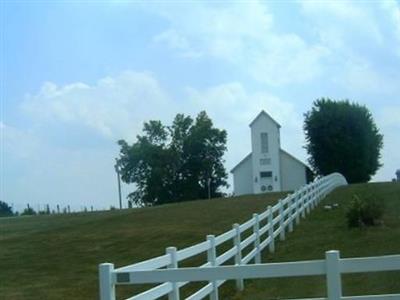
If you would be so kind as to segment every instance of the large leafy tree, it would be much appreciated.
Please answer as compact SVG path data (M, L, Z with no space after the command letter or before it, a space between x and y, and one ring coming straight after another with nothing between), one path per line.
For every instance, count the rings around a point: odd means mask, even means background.
M324 175L334 172L339 172L344 175L349 182L366 182L374 175L381 165L379 161L380 157L380 151L383 145L383 138L378 129L369 110L365 107L356 103L352 103L347 100L339 101L334 101L328 98L322 98L315 101L311 110L305 114L304 128L307 142L306 148L309 155L310 155L309 162L317 174Z
M134 183L137 189L127 197L137 205L152 206L167 203L207 198L209 191L211 197L221 196L221 187L227 186L227 174L223 165L223 155L226 150L227 134L225 130L221 130L214 127L211 120L204 111L199 113L195 120L182 114L177 114L171 126L165 126L159 121L151 121L144 124L143 134L137 136L137 141L130 146L125 140L119 140L120 150L120 156L118 160L122 180L127 183Z
M12 216L13 214L12 207L7 204L6 202L0 201L0 217Z

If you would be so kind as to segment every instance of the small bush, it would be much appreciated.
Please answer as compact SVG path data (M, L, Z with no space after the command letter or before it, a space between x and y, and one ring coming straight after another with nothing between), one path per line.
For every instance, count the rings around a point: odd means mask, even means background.
M357 195L354 195L349 207L346 213L347 223L349 227L373 226L377 224L377 221L381 219L383 215L384 211L384 205L383 201L379 199L374 196L370 196L365 198L361 198Z
M36 215L36 211L32 208L30 207L26 207L28 208L25 208L23 212L22 211L21 216L26 215Z
M359 197L356 195L354 195L349 207L346 213L347 223L349 227L357 227L361 225L361 213L363 204Z

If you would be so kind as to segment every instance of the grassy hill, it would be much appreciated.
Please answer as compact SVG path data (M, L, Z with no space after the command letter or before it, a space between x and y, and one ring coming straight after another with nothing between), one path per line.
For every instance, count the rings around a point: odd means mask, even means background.
M275 255L264 255L264 262L292 261L301 260L324 259L325 251L330 250L340 250L342 257L358 257L400 254L400 183L372 183L370 184L359 184L338 188L325 199L320 206L313 211L288 237L286 241L279 244ZM310 297L326 297L325 278L321 276L267 280L253 280L247 284L244 293L235 296L234 299L249 299L256 300ZM372 294L400 293L400 272L390 272L366 273L359 274L343 275L343 292L344 296ZM382 226L348 230L345 217L346 208L354 193L361 196L370 195L378 197L384 202L385 206L384 222ZM338 209L327 211L322 208L325 204L337 203L340 205Z
M97 265L103 262L113 262L118 267L163 254L167 246L175 246L180 248L194 244L204 240L207 234L218 234L230 229L233 223L246 221L254 212L261 212L270 204L283 196L279 192L266 196L249 196L230 199L218 199L189 202L182 204L174 204L151 208L68 215L57 215L10 218L0 218L0 295L8 299L96 299L98 292ZM120 291L124 294L129 293L126 289Z
M280 192L268 195L237 197L229 199L221 199L198 201L151 208L67 215L7 218L0 219L0 295L7 299L97 299L97 265L102 262L114 262L117 267L163 254L165 247L174 246L180 248L203 241L206 234L219 234L231 228L232 223L245 221L255 212L260 212L283 196ZM338 249L343 257L384 255L385 254L400 254L400 184L392 183L378 183L363 185L353 185L335 190L323 203L335 202L341 204L337 210L325 211L320 207L313 211L292 233L288 234L285 242L277 244L276 253L272 256L264 252L263 261L288 261L323 258L325 250ZM241 294L236 294L231 283L227 285L221 291L222 299L266 299L323 296L325 292L324 277L303 277L305 278L270 280L256 280L246 281L245 291ZM348 230L346 226L344 214L346 204L354 193L363 194L375 194L384 199L385 207L384 225L380 227ZM344 276L344 295L356 294L400 292L400 272L387 272L375 274L349 275ZM117 289L119 297L131 295L132 288Z

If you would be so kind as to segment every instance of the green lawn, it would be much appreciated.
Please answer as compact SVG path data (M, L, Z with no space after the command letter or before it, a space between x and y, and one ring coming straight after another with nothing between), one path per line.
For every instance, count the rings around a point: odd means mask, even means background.
M118 267L163 254L167 246L175 246L179 248L195 244L205 239L206 234L218 234L230 229L233 223L246 221L255 212L261 212L270 204L282 196L281 192L265 196L251 196L189 202L182 204L174 204L151 208L81 214L6 218L0 218L0 299L57 299L98 299L97 267L100 262L113 262ZM132 294L129 288L118 289L120 295L128 296Z
M97 277L97 265L102 262L113 262L118 267L162 254L166 246L175 246L180 248L203 241L206 234L219 234L231 228L232 223L242 222L251 217L252 213L263 211L267 205L274 203L283 194L276 193L271 195L238 197L229 199L208 200L141 209L69 215L8 218L0 219L0 295L6 299L96 299L98 290ZM277 244L276 253L272 256L265 251L263 261L291 261L323 258L326 250L336 249L341 251L341 257L370 256L389 254L400 254L400 184L392 183L379 183L364 185L353 185L335 190L323 203L337 202L341 205L337 210L324 211L321 206L315 210L295 228L294 232L287 235L286 241ZM324 277L305 277L300 278L246 281L245 291L241 294L236 294L232 283L225 284L221 291L222 299L268 299L325 296ZM347 230L344 214L346 204L354 193L375 194L383 198L386 206L383 227ZM375 293L389 293L400 292L400 272L386 272L381 274L345 275L344 280L344 295ZM119 296L131 296L132 288L117 288ZM198 264L203 257L198 257L191 263ZM188 288L193 289L197 284Z
M288 236L286 241L279 244L273 257L265 253L263 262L293 261L302 260L323 259L326 250L340 250L341 257L356 257L400 254L400 183L373 183L369 184L352 185L337 189L331 194ZM258 300L309 297L326 297L325 277L311 277L265 280L255 280L249 281L243 293L234 297L234 299L250 299ZM347 229L345 214L346 207L353 194L364 195L376 195L382 198L385 204L384 225L372 228L354 229ZM352 295L396 293L400 293L400 272L380 272L347 275L343 276L343 294L347 296ZM338 209L330 211L323 210L323 206L330 203L336 203L340 205Z

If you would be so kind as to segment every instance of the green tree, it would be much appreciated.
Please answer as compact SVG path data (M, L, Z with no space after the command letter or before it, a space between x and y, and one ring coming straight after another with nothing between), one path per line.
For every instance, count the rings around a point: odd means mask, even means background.
M182 114L177 114L171 126L165 126L159 121L151 121L144 124L143 135L138 135L136 142L130 145L124 140L117 141L121 148L118 163L120 167L122 180L127 183L134 183L137 189L127 197L135 204L149 206L167 203L207 198L209 191L211 197L222 196L220 188L227 185L227 174L223 165L223 155L226 150L227 135L225 130L221 130L214 127L211 120L204 111L199 113L195 120Z
M11 206L9 206L6 202L0 201L0 217L12 216L13 214L13 212Z
M339 172L345 176L349 183L360 182L367 182L374 175L381 165L379 161L380 157L380 151L383 145L383 136L380 134L371 114L366 107L355 103L351 103L347 100L339 101L334 101L328 98L323 98L315 101L311 110L305 114L304 128L307 142L306 147L308 154L310 155L309 162L317 174L324 175L334 172Z

